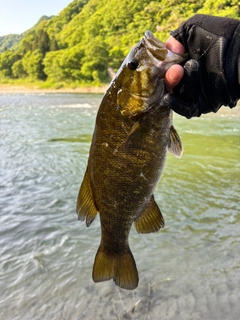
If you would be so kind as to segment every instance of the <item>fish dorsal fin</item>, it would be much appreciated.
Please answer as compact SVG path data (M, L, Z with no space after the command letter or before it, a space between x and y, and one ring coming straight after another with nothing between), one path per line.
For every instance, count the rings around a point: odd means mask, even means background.
M86 225L89 226L95 218L98 212L95 205L93 197L93 195L90 183L90 176L88 168L87 169L84 178L79 191L76 210L78 215L78 219L84 221L86 218Z
M164 219L158 206L154 199L154 197L152 194L149 204L141 216L134 222L136 230L139 233L148 233L157 232L159 229L164 227Z
M168 144L168 151L171 153L176 157L181 158L183 151L182 143L180 138L176 130L172 125L170 128Z

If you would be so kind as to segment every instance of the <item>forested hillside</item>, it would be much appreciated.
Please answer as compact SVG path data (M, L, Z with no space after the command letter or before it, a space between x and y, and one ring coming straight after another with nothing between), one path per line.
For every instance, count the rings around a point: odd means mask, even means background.
M22 38L22 36L17 34L10 34L6 36L1 36L0 39L0 52L2 52L8 50L13 47L16 43L19 43Z
M31 29L26 31L21 34L10 34L5 36L1 36L0 39L0 52L3 52L10 49L16 51L22 38L23 38L30 32L37 28L39 24L40 23L44 20L49 20L53 17L43 16L39 19L39 20Z
M181 22L197 13L203 13L240 19L240 6L238 0L188 0L184 1L174 0L162 0L158 1L142 0L74 0L56 16L41 21L31 29L25 33L18 45L6 50L0 54L0 82L21 80L28 81L42 80L49 84L62 85L82 85L87 83L96 84L109 81L108 69L116 71L131 47L140 40L146 30L151 30L161 41L165 41L170 31L179 26Z

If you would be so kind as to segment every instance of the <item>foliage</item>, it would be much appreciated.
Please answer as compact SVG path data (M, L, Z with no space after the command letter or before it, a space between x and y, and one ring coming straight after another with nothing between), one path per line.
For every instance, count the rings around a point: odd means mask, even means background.
M79 46L75 46L68 49L55 51L47 53L43 61L44 67L45 65L44 72L48 75L48 79L52 82L65 81L69 82L70 81L75 81L81 78L80 69L80 62L83 55L83 51Z
M24 56L22 59L22 62L23 68L26 73L30 78L35 79L40 79L44 80L46 77L46 76L43 70L44 68L42 62L43 57L43 53L38 49L33 50L35 51L28 51Z
M11 34L9 35L0 37L0 52L2 52L8 50L12 47L15 45L13 44L20 42L21 38L22 40L22 35L15 34Z
M20 41L25 37L28 36L26 35L36 29L41 22L45 20L49 20L52 19L53 16L50 17L46 16L42 16L36 24L30 29L26 31L19 35L20 34L11 34L4 36L0 37L0 52L2 52L10 49L15 51L18 49Z
M24 68L23 64L23 60L19 60L14 62L11 68L12 70L12 76L15 78L23 78L27 76L27 73Z
M4 78L5 77L9 78L13 77L12 69L12 65L20 58L20 56L14 52L8 51L6 51L1 54L0 55L0 79Z
M223 16L233 18L238 18L239 20L240 14L240 5L238 0L216 0L218 1L210 0L206 0L203 5L201 9L200 8L199 13L206 14L211 14L211 12L215 12L219 16Z
M67 84L90 82L97 84L108 81L108 70L117 70L131 47L140 40L146 30L151 30L160 40L165 41L170 31L178 27L183 21L197 13L225 16L239 19L240 15L239 0L187 0L183 2L179 0L162 0L158 1L144 0L74 0L57 16L49 17L43 16L35 26L20 36L21 41L15 47L11 47L11 38L0 37L0 50L6 50L0 54L0 79L22 79L28 77L34 81L45 80L50 83L69 83Z

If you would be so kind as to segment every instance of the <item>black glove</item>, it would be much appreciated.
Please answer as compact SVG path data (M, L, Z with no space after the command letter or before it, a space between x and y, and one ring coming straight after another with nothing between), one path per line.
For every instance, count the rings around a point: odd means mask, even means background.
M184 23L176 30L171 32L171 35L183 44L191 59L184 65L184 76L180 82L174 89L172 93L168 93L165 97L165 102L176 112L188 118L195 116L200 116L202 113L215 112L223 105L233 108L240 97L240 21L234 19L210 16L206 15L196 15Z

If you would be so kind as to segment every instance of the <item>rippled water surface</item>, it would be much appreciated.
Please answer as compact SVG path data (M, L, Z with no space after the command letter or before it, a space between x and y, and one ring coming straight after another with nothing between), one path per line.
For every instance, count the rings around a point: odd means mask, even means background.
M17 319L154 319L199 320L240 319L240 125L240 106L231 111L226 108L217 114L190 120L175 116L174 123L182 139L185 155L179 160L169 154L163 175L155 193L155 198L165 218L166 228L157 234L140 235L133 229L130 236L130 244L138 267L140 278L139 288L132 292L119 289L110 281L94 285L91 279L93 261L100 239L99 217L88 228L77 220L75 209L77 194L85 169L97 109L102 97L98 95L51 94L39 95L4 95L0 96L0 295L0 319L10 320Z

